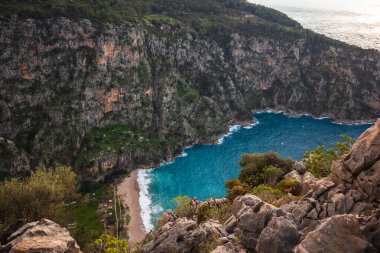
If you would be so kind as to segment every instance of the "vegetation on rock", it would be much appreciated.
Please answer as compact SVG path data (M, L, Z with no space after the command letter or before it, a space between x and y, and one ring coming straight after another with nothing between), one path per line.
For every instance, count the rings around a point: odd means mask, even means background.
M143 134L133 130L129 126L123 125L109 125L101 128L96 128L86 134L82 142L81 147L77 155L75 164L76 168L84 168L91 165L94 161L104 159L113 155L116 155L120 153L124 153L140 151L140 153L149 154L159 160L159 139L156 137L149 137Z
M293 168L295 162L289 158L285 159L279 157L277 153L273 152L269 152L264 154L243 154L240 162L241 170L239 176L240 181L247 184L251 187L255 187L268 181L272 180L274 175L279 176L283 175L290 172Z
M108 234L102 234L99 238L94 241L95 251L93 252L98 253L127 253L128 244L126 240L120 240L113 236Z
M331 148L327 148L324 146L320 146L310 152L305 152L304 156L302 161L306 169L311 172L315 176L320 178L325 177L330 174L330 169L333 162L337 160L343 155L348 153L354 141L351 137L344 135L339 136L342 140L341 142L337 142L333 144Z

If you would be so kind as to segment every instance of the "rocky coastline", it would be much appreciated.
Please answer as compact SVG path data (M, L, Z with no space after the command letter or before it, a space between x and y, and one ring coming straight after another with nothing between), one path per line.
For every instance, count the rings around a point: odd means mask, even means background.
M114 173L156 164L180 154L184 147L198 143L212 143L227 131L229 125L252 120L252 111L263 110L270 108L292 114L307 113L316 117L327 116L338 122L353 122L372 120L380 114L379 108L378 83L380 79L379 52L364 50L329 40L299 28L300 34L285 41L273 39L270 33L258 36L235 33L228 34L228 42L222 45L195 34L182 33L182 28L168 24L162 24L162 32L158 35L150 30L154 23L128 22L120 24L107 24L95 23L89 20L72 20L67 18L27 19L15 15L10 17L0 16L0 46L1 50L0 63L3 73L0 83L0 120L1 136L14 142L18 150L14 156L4 157L11 164L25 163L25 171L62 164L72 166L84 181L100 182ZM109 135L120 125L128 127L128 135L121 129L117 135L131 142L120 141L120 146L106 146L109 140L98 138L97 133ZM18 175L17 171L11 170L11 175ZM21 151L27 155L20 157Z
M284 177L298 179L302 186L302 193L303 197L299 200L277 207L263 201L256 196L248 194L234 199L232 205L232 216L223 224L215 220L198 222L196 218L178 218L171 210L162 216L166 222L147 235L140 252L160 252L164 249L171 251L190 252L197 251L197 245L204 241L218 241L212 252L286 252L295 252L299 253L308 252L378 252L380 248L379 242L380 234L380 207L378 203L379 196L378 186L380 182L379 174L380 144L380 118L375 125L362 134L352 147L350 152L332 165L332 172L327 178L317 179L308 172L302 175L295 171ZM216 206L227 201L227 198L196 203L194 213L201 209L203 205Z

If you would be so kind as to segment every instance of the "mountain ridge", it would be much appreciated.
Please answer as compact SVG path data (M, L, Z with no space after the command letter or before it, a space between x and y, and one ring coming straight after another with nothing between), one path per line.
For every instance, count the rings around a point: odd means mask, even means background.
M151 166L158 163L163 159L169 160L184 147L196 143L212 142L227 130L230 122L251 120L251 111L270 108L287 112L306 113L316 116L329 116L338 121L375 120L380 114L380 53L374 50L365 50L332 40L303 29L296 23L283 25L252 14L204 15L200 12L193 12L194 17L178 18L178 13L170 14L159 11L140 16L138 20L118 23L96 22L84 19L74 20L62 17L33 19L15 15L3 14L0 19L0 46L2 50L0 61L3 73L0 83L0 124L2 131L0 135L15 142L17 146L29 155L31 169L62 164L73 166L86 182L98 181L118 171L129 170L142 166ZM125 142L129 145L114 145L109 141L116 136L116 143ZM124 125L126 129L120 129L117 125ZM16 155L13 162L20 162Z

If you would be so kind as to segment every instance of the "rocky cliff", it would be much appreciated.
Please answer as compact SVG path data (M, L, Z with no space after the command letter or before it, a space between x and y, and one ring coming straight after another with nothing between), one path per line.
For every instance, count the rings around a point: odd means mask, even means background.
M307 113L317 116L329 116L339 121L370 120L380 115L380 52L364 50L333 41L299 27L276 25L276 30L272 30L273 24L262 22L256 15L246 15L234 19L235 25L245 28L225 34L206 37L192 27L172 19L165 21L149 18L115 24L63 18L44 18L40 19L24 18L13 15L0 17L0 135L15 142L19 152L28 154L28 167L33 168L63 164L72 166L83 176L99 179L120 169L132 169L138 166L148 166L173 157L184 146L199 142L212 142L225 131L231 122L250 120L252 110L271 108L296 113ZM255 25L260 24L259 30Z
M0 247L0 252L5 253L31 253L35 252L54 253L81 253L79 246L77 244L66 229L62 228L57 224L47 219L43 219L40 221L29 223L20 228L9 237L9 243Z
M208 245L212 245L213 252L262 252L269 253L292 252L301 253L344 252L356 253L375 252L380 252L380 208L379 204L380 168L380 118L376 124L364 133L356 142L349 153L333 164L331 176L317 180L309 172L301 176L295 170L287 176L300 181L303 190L306 194L299 200L278 207L268 204L257 197L249 194L235 198L232 205L232 215L224 224L211 220L197 223L197 219L179 218L171 212L164 214L166 223L162 224L159 228L147 235L142 247L142 252L199 252L199 245L208 241ZM219 208L217 205L228 200L209 201L193 207L198 210L205 204L209 206L215 204L214 208Z

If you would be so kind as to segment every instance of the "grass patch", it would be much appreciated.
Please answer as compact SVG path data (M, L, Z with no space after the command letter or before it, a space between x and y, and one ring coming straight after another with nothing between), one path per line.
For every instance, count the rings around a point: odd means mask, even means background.
M142 133L135 131L130 127L125 125L111 125L101 128L95 128L85 135L83 142L76 158L75 165L77 168L81 168L89 166L91 162L99 159L106 158L112 155L120 153L140 151L145 153L154 150L158 150L160 145L158 137L155 136L149 137Z
M95 192L95 196L90 197L86 196L80 205L74 208L75 220L77 224L76 228L71 230L70 232L77 242L81 247L82 251L87 252L91 252L92 248L92 242L96 239L102 234L103 230L103 226L100 221L97 212L99 204L107 196L108 186L103 186Z

